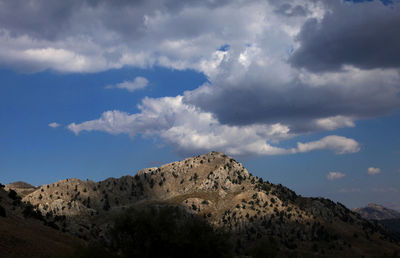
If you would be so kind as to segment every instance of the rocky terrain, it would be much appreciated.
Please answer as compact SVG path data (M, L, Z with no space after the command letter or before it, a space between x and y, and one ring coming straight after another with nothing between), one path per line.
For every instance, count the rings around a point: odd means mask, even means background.
M15 191L9 189L5 191L4 185L0 185L0 257L5 257L9 258L16 257L49 257L51 256L58 257L63 254L72 252L84 243L80 240L70 235L65 234L53 228L55 224L50 223L38 213L33 210L31 206L22 203L20 198Z
M235 239L235 250L238 255L246 248L268 239L276 241L279 252L278 258L293 255L301 257L382 257L400 252L400 247L395 237L378 224L364 219L358 214L337 203L321 198L304 198L282 185L275 185L253 176L237 161L219 152L212 152L207 154L171 163L158 167L144 169L133 175L129 175L119 178L111 178L98 182L69 179L42 186L35 191L25 196L22 201L33 205L34 209L53 221L60 230L87 240L99 241L107 245L112 218L130 207L147 205L174 206L183 207L186 212L203 217L216 228L222 228L232 233Z
M360 214L363 218L371 220L377 220L396 219L400 219L400 212L393 210L377 204L369 203L366 207L360 208L355 208L354 211Z

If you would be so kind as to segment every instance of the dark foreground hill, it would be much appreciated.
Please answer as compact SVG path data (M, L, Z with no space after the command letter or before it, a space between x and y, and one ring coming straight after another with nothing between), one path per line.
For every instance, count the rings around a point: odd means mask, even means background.
M385 226L390 230L396 234L400 237L400 219L383 219L385 220L380 220L379 223L383 224Z
M0 189L0 258L25 257L49 257L51 256L58 257L66 253L71 253L84 244L81 240L61 232L47 225L47 221L34 211L31 206L21 203L19 196L13 191L5 191L2 186Z
M175 246L179 248L192 248L193 241L186 242L187 246L181 244L184 239L190 239L191 233L183 239L177 235L175 239L181 239L167 245L163 242L171 224L155 219L150 222L138 218L157 218L158 214L176 208L180 212L174 212L173 220L192 221L200 218L214 229L225 233L213 235L217 242L229 235L229 245L233 255L251 255L258 257L303 257L397 257L400 250L396 237L379 224L369 221L342 205L323 198L304 198L282 185L275 185L253 176L238 162L222 153L212 152L205 155L195 157L153 168L141 170L135 175L130 175L119 178L111 178L98 182L67 179L48 185L44 185L23 198L24 202L31 203L35 210L52 219L60 230L87 240L96 241L122 254L132 239L158 239L152 242L146 242L143 246L157 247L153 246L157 241L159 250L164 246ZM191 232L196 228L211 238L209 230L206 226L191 225L188 221L188 228L184 227L181 232ZM152 235L138 236L138 232L144 232ZM205 246L221 247L207 242ZM149 213L154 215L143 215L143 212L150 209ZM141 230L140 225L147 225L147 230ZM121 216L125 218L121 224ZM182 222L175 226L186 224ZM153 228L153 224L160 225Z

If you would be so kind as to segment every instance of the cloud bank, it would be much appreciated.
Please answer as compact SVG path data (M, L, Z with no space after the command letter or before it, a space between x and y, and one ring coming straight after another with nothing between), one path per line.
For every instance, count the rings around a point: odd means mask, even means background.
M360 3L339 0L325 1L296 0L292 1L176 1L172 0L124 1L78 1L58 2L46 0L27 3L21 0L0 1L0 66L24 72L36 72L50 69L60 72L97 72L129 66L145 68L160 66L178 70L192 69L207 76L208 82L191 91L182 92L181 96L155 99L143 99L140 113L130 114L117 110L104 112L99 119L90 118L85 122L72 122L67 128L76 133L97 130L113 134L124 133L131 135L155 136L169 143L181 154L216 149L239 155L256 155L289 154L328 149L338 154L353 153L361 150L356 140L333 134L314 142L300 143L291 148L279 148L279 142L301 135L356 126L357 121L390 114L400 107L400 54L398 46L400 42L400 3L385 5L380 1L367 1ZM147 79L137 79L107 86L134 91L147 86Z
M112 134L127 134L133 137L139 134L146 136L159 136L178 150L181 154L186 155L212 150L220 150L235 155L272 155L302 153L317 150L331 150L338 154L352 153L360 151L360 146L355 140L335 135L327 136L319 140L305 143L298 142L296 147L286 149L277 147L269 144L279 139L283 140L294 137L286 126L279 124L234 126L221 124L211 113L204 112L195 107L184 103L182 96L157 99L146 98L139 107L142 112L135 114L130 114L118 111L105 111L99 119L88 121L78 124L72 123L67 128L77 134L83 131L100 131Z

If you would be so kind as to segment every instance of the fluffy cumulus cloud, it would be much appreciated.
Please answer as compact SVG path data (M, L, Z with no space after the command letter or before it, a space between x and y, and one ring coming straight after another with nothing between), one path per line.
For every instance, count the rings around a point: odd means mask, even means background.
M381 169L380 168L370 167L367 169L367 174L370 175L376 175L381 173Z
M344 173L338 172L329 172L327 176L327 179L330 180L336 180L344 177L345 175Z
M352 139L340 136L330 135L332 136L327 136L321 139L321 140L305 143L298 143L298 147L297 148L299 152L307 152L313 150L329 149L334 151L338 154L353 153L358 152L360 149L359 143Z
M130 81L126 81L113 85L108 85L104 88L108 89L112 89L115 88L129 90L127 91L133 92L137 90L143 89L147 87L149 82L148 81L146 78L142 77L136 77L134 80Z
M197 1L152 0L144 1L49 1L0 1L0 66L11 67L20 71L35 72L50 69L62 72L95 72L127 66L143 67L161 66L179 70L193 69L207 76L208 82L191 91L182 92L182 96L143 100L140 113L128 114L121 111L107 111L98 119L68 125L73 132L99 130L113 134L124 133L132 135L154 135L173 145L179 151L185 153L202 150L219 149L232 154L255 155L299 153L315 150L328 149L338 154L358 152L360 146L355 140L333 134L314 142L300 143L292 148L280 148L279 142L299 135L356 126L356 121L389 114L400 107L400 65L399 38L400 3L385 5L378 1L355 2L336 0L331 1L309 0ZM146 86L148 82L135 80L109 86L132 91Z

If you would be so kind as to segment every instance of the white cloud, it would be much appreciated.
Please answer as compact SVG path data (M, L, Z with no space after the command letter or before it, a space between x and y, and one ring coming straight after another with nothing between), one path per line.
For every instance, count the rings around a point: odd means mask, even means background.
M280 20L267 1L249 1L245 3L238 1L227 1L212 4L197 2L186 3L170 1L149 0L140 3L130 2L113 3L107 1L95 4L83 1L79 4L67 3L46 4L39 1L27 6L22 3L11 4L2 2L0 42L2 46L0 53L1 64L24 71L39 71L52 69L63 72L94 72L117 68L127 65L141 67L148 67L156 64L176 69L195 69L203 72L204 64L211 61L210 56L222 45L228 43L237 47L255 41L267 28L274 34L276 30L273 25ZM290 30L302 27L293 20L284 27ZM24 8L18 8L18 4L24 5ZM48 24L51 19L53 24Z
M330 180L336 180L344 177L345 175L344 173L338 172L329 172L327 176L327 179Z
M146 88L147 87L149 82L146 78L142 77L137 77L132 81L126 81L113 85L109 85L104 88L109 89L117 88L121 89L125 89L131 92L133 92L137 90Z
M133 114L117 111L105 111L99 119L84 122L79 124L71 123L67 128L77 134L83 131L101 131L113 134L125 133L133 137L138 134L146 136L157 136L174 147L179 153L186 154L201 153L206 151L217 150L233 155L269 155L290 154L325 149L332 150L339 154L355 152L359 149L357 141L339 136L328 136L317 141L306 143L298 143L297 148L291 148L287 149L274 146L269 143L290 138L297 135L291 134L288 127L282 124L234 126L221 124L215 118L212 113L204 112L193 106L184 103L182 95L177 97L166 97L157 99L145 98L139 107L140 113Z
M315 128L318 128L322 130L334 130L339 128L348 127L354 127L355 125L352 119L349 117L338 115L338 116L323 118L315 120Z
M312 150L317 150L328 149L333 151L338 154L353 153L357 152L361 149L359 143L352 139L340 136L332 135L331 136L327 136L323 138L320 140L307 143L298 143L298 144L297 148L298 152L308 152Z
M49 123L48 126L54 128L56 128L62 125L56 122L51 122L53 123Z
M380 168L370 167L367 169L367 174L370 175L376 175L381 173L381 169Z

